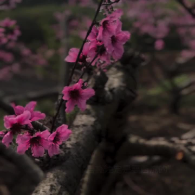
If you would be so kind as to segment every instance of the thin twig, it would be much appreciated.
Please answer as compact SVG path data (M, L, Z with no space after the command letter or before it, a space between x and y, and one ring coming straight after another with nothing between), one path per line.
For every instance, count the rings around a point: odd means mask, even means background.
M183 0L176 0L189 14L194 18L195 18L195 14L192 8L190 8L185 4Z
M79 60L79 58L82 52L84 45L86 42L89 35L90 34L93 27L96 23L96 19L100 11L100 9L102 5L104 0L101 0L96 11L94 18L90 27L89 28L89 29L83 42L79 52L75 63L73 68L71 72L71 74L68 81L67 86L69 86L71 82L72 78L73 75ZM56 115L54 117L52 124L51 130L52 132L55 126L55 123L61 107L63 102L62 96L56 113Z

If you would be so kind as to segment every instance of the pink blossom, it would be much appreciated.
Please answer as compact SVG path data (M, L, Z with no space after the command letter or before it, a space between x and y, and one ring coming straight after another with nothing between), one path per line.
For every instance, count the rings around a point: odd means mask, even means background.
M88 55L91 60L93 60L96 56L96 58L92 64L93 65L95 65L97 62L98 61L104 62L107 66L108 65L110 64L110 57L111 57L109 53L108 53L106 48L101 41L92 41L90 45L89 55L88 53ZM97 55L98 52L98 57Z
M108 37L105 41L105 45L107 49L108 53L112 54L112 56L115 60L119 60L122 56L124 52L124 48L123 45L127 42L130 37L130 33L127 31L121 31L121 23L118 23L115 33L109 38Z
M83 46L83 50L79 58L79 63L82 64L87 62L88 60L88 56L89 48L90 44L89 43L85 43L84 48ZM65 61L70 62L76 62L77 57L79 53L79 49L75 48L73 48L71 49L70 50L68 55L65 59Z
M79 105L78 106L83 112L86 108L86 101L90 98L95 94L95 91L92 89L91 88L87 89L82 89L83 81L81 78L78 83L77 83L72 86L68 86L64 87L63 92L62 90L63 95L63 99L66 100L67 100L66 105L66 112L68 113L72 111L73 110L75 105Z
M47 139L48 138L50 134L48 130L44 130L46 131L40 132L34 133L36 134L32 136L29 134L18 135L16 141L17 145L18 143L17 152L20 154L24 154L27 149L31 146L32 156L37 157L42 157L44 154L45 149L48 149L49 145L49 143Z
M16 41L19 35L21 35L21 33L18 26L16 25L16 21L14 20L12 20L8 18L7 18L2 21L0 21L0 27L5 29L4 32L4 39L6 39L6 42L10 40L12 40ZM4 41L5 43L5 40Z
M14 57L12 53L6 52L2 50L0 50L0 60L5 61L3 62L9 63L13 61L14 59Z
M9 80L11 77L11 72L10 67L7 66L7 67L2 68L0 71L0 80Z
M70 136L72 132L69 130L67 125L60 125L62 126L58 127L56 131L51 134L48 138L48 142L49 140L50 142L48 149L48 153L51 158L54 154L55 155L59 154L60 150L59 152L59 145L61 145L63 141L66 141Z
M4 119L4 124L5 128L10 129L4 136L2 142L2 143L8 147L12 141L13 137L13 135L15 135L21 132L22 126L30 123L31 121L29 120L31 116L30 112L28 111L24 111L23 113L17 116L11 115L9 116L5 116Z
M162 50L164 47L164 41L161 39L159 39L155 41L155 49L158 50Z
M104 41L109 36L113 35L113 34L115 31L117 27L116 23L122 23L119 20L120 16L121 18L122 12L121 10L116 10L116 11L109 15L100 22L99 32L97 38L99 40Z
M37 103L38 102L32 101L30 102L24 107L19 105L17 106L14 105L16 104L12 104L14 110L16 115L19 115L26 111L29 111L31 115L30 119L31 121L35 121L40 120L45 118L45 114L40 112L41 111L34 111L35 107Z
M194 50L182 50L181 53L181 57L183 57L185 59L189 59L194 57L195 55L195 54Z

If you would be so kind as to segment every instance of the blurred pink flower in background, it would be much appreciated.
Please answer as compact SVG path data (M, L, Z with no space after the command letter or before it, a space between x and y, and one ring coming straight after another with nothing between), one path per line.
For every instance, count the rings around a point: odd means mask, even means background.
M156 50L162 50L164 48L165 44L163 40L161 39L159 39L155 41L155 46L154 46Z
M8 18L5 19L1 21L0 22L0 28L4 28L4 40L3 42L5 43L11 40L12 41L16 41L19 35L20 37L21 33L18 26L16 25L16 21L14 20L12 20ZM1 33L2 35L2 32Z
M13 54L8 52L6 52L2 50L0 50L0 60L1 60L7 63L13 62L14 58Z

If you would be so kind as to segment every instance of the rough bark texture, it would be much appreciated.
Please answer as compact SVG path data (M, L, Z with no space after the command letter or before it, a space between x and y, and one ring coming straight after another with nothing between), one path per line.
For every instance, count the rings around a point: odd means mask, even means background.
M42 179L43 177L43 173L39 167L25 155L19 155L10 149L6 149L4 145L0 144L0 195L23 195L30 194L32 193L34 189Z

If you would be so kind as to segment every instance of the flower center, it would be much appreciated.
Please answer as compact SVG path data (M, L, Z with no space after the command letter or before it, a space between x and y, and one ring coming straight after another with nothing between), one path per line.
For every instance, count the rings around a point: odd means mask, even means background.
M106 50L105 46L103 45L99 46L97 46L97 48L96 52L99 52L100 57L101 56L105 54Z
M80 97L80 93L79 90L75 90L77 89L70 91L70 95L71 99L75 99L76 100Z
M21 125L16 123L17 124L13 124L13 126L9 129L11 130L13 134L17 134L21 132Z
M104 27L102 28L107 28L107 27L109 23L107 19L106 21L104 21L102 25Z
M59 133L57 132L55 137L53 141L53 143L57 144L60 140Z
M40 145L40 143L41 137L37 136L38 137L34 137L30 139L30 145Z
M86 56L82 54L81 55L79 59L79 62L84 63L86 62L87 56Z
M116 36L113 35L111 38L112 45L113 43L114 45L117 41Z
M14 33L14 27L6 27L5 30L5 34L8 35L13 35Z

